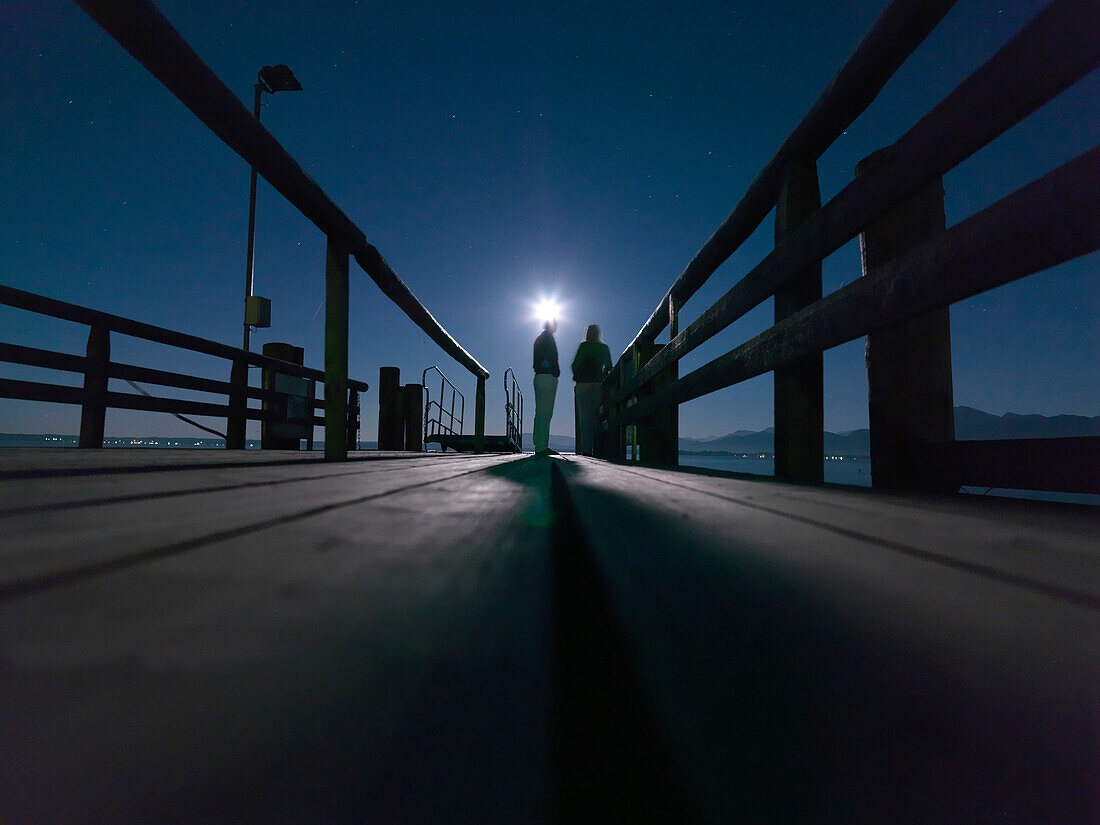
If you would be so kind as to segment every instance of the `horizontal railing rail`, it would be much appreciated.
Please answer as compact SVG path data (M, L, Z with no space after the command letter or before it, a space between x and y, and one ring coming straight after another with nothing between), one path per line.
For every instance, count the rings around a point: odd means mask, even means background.
M347 375L348 259L351 255L385 294L444 351L476 376L480 390L490 373L451 336L418 299L375 247L368 243L362 230L340 209L194 51L150 0L73 0L203 122L327 236L326 273L326 369L328 386L336 389ZM343 390L326 395L326 417L330 422L326 436L326 457L339 458L346 454L346 445L338 443L344 409ZM484 426L484 392L478 392L475 428Z
M624 458L627 426L651 441L650 455L668 455L668 445L656 446L662 428L667 441L677 405L772 370L776 373L776 474L804 480L820 480L820 436L808 432L821 422L821 352L867 334L869 371L873 346L894 358L923 358L900 350L896 330L922 324L939 353L924 360L939 365L936 431L902 437L888 449L880 439L878 453L897 452L902 441L955 444L949 405L944 420L943 397L951 398L947 306L1100 248L1100 224L1095 218L1100 197L1100 149L1090 150L948 230L944 227L940 183L944 174L1100 65L1100 6L1085 0L1055 0L892 145L861 162L856 179L822 207L818 204L816 158L848 126L952 4L892 2L826 91L750 187L733 212L689 264L627 348L604 384L602 454ZM683 304L754 230L772 208L776 208L776 249L682 330L678 318ZM769 330L681 377L678 361L773 295L776 301L776 323ZM863 248L864 276L822 299L819 262L852 239L879 230L875 253ZM936 451L940 479L925 485L949 490L979 472L976 446ZM871 375L873 464L877 432L906 427L899 411L875 406L881 380ZM1074 470L1040 474L1049 482L1081 488L1080 479L1096 476ZM664 326L671 326L668 345L653 343ZM921 457L909 450L906 461L931 463L932 451ZM894 407L905 390L882 390ZM783 450L791 461L800 450L799 467L779 461Z
M15 399L82 405L81 447L97 447L103 443L103 419L105 409L126 409L227 418L227 448L244 448L244 421L281 422L285 417L275 409L248 408L246 399L257 399L274 405L285 401L287 394L247 384L249 365L310 380L310 388L325 381L324 372L180 332L0 285L0 304L89 327L88 355L82 356L0 341L0 362L80 374L84 379L83 387L15 379L0 379L0 397ZM110 332L231 361L231 380L225 381L110 361ZM227 404L109 391L106 384L111 378L227 396ZM349 379L348 430L358 430L358 394L369 389L366 382ZM303 423L311 427L325 424L325 419L312 413L325 408L324 401L309 396L305 401L310 412Z

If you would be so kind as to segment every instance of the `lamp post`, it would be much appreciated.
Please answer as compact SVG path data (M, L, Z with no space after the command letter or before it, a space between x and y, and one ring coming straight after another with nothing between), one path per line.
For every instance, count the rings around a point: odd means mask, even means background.
M243 347L244 351L249 351L251 327L260 320L258 316L250 313L250 300L253 296L254 270L254 238L257 178L256 168L251 166L246 272L246 293ZM302 87L290 69L284 63L273 66L264 66L258 72L254 98L254 117L260 122L261 98L263 93L273 94L280 91L301 91Z

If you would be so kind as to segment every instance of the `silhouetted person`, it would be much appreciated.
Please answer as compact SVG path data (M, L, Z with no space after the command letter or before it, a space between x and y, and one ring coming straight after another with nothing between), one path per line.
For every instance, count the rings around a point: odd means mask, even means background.
M544 321L543 330L534 341L533 354L535 405L535 413L533 433L533 442L536 453L545 455L551 453L548 446L550 425L560 372L556 344L552 334L556 331L556 320Z
M575 383L576 452L585 455L592 455L594 451L595 433L601 397L601 382L612 367L609 347L600 340L600 328L594 324L587 327L584 341L579 345L572 363L573 379Z

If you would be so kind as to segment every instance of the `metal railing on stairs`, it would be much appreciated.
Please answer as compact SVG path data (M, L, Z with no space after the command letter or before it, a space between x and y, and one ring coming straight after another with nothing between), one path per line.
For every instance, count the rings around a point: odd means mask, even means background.
M517 452L522 452L523 397L519 389L513 369L508 367L504 375L505 406L506 420L506 434L508 441L514 444Z
M422 375L422 383L425 394L424 425L423 443L426 446L432 436L463 435L464 397L436 365L425 369ZM434 399L428 382L428 375L433 372L439 375L439 395ZM458 404L458 414L455 413L456 400Z

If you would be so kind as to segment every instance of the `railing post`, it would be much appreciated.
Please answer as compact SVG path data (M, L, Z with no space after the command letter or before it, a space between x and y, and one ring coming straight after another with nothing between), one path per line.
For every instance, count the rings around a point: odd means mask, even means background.
M621 388L632 375L634 350L630 349L618 363L618 384ZM625 425L618 426L617 443L618 460L625 461L627 457L628 429L632 429L631 425ZM617 406L620 415L633 403L633 399L629 397L622 400ZM637 455L632 457L636 459Z
M774 456L776 477L804 483L823 483L824 455L823 384L823 357L820 351L774 370ZM821 207L816 162L809 158L790 162L777 201L775 221L775 242L777 246ZM774 293L774 316L777 323L822 298L821 263L815 263L798 272Z
M409 451L419 452L423 450L423 397L424 387L418 383L404 384L402 404L404 411L404 450Z
M226 449L246 449L246 420L248 373L248 363L243 357L233 359L230 376L229 413L227 420L227 426Z
M951 362L949 308L945 307L889 329L868 335L866 349L868 380L872 484L879 488L950 492L959 486L950 479L935 477L924 444L947 442L954 440L953 395ZM930 241L945 232L944 195L942 180L936 180L888 215L870 225L859 237L864 274ZM856 176L869 173L888 161L880 150L856 164Z
M348 266L349 262L347 247L333 236L329 236L326 249L325 371L325 460L344 460L347 456L347 400L349 297Z
M105 425L105 416L108 385L108 374L107 370L110 358L110 345L109 330L105 325L91 325L86 348L86 362L84 374L84 400L82 406L79 441L80 448L102 448Z
M380 367L379 372L379 393L378 450L387 451L402 450L404 445L404 433L400 407L400 371L398 367Z
M360 407L359 392L353 388L349 388L348 393L347 416L347 441L348 449L355 450L359 450L358 440L358 436L360 424ZM308 448L312 450L312 436Z
M485 393L485 378L478 376L475 392L475 453L480 453L484 451L485 417L485 406L486 402Z
M675 406L658 411L636 422L635 459L651 464L678 464L678 441L676 432L678 411ZM639 390L638 399L643 398L661 389L674 379L678 365L674 364L661 372ZM639 371L662 350L664 345L639 343L634 352L634 374Z

